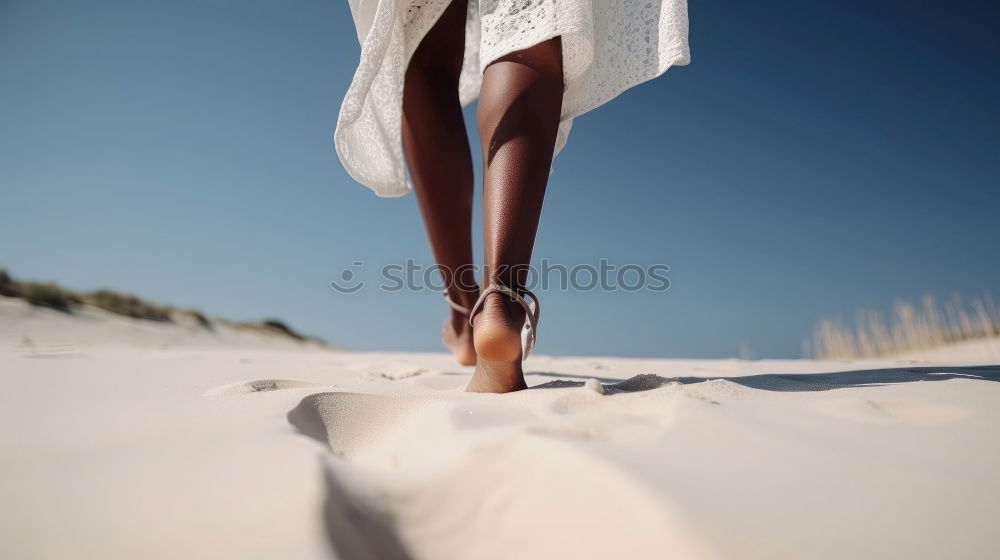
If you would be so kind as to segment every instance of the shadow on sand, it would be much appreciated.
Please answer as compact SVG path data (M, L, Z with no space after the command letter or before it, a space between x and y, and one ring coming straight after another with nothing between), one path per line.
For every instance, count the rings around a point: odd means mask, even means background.
M408 560L412 558L398 535L395 522L389 513L369 506L368 502L352 494L331 465L324 466L324 478L326 489L323 512L323 518L329 543L335 552L337 558L353 559Z
M323 521L328 541L337 558L360 559L409 560L411 556L400 539L391 513L373 506L369 500L357 494L338 472L335 462L342 460L331 446L326 426L320 410L325 404L324 398L335 393L316 393L305 397L296 407L287 413L288 421L298 433L316 440L331 450L332 454L321 458L321 467L326 494L323 504Z
M831 373L785 374L759 374L743 376L703 376L667 377L651 374L642 374L625 380L547 372L533 372L526 375L565 378L533 386L532 389L576 387L583 386L586 379L595 379L603 384L607 393L643 391L674 383L686 385L715 380L723 380L754 389L782 392L824 391L843 388L881 386L903 383L963 379L1000 382L1000 365L985 365L981 366L926 366L843 371Z

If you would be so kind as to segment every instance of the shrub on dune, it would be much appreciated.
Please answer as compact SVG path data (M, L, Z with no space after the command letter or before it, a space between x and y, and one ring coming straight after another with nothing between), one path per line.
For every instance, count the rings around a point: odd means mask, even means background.
M13 285L13 280L5 269L0 269L0 296L13 297L17 295Z
M32 305L50 308L65 312L70 312L72 305L79 301L75 295L61 288L57 285L52 283L19 282L14 285L14 289L17 295L25 300Z
M303 336L281 321L274 319L267 319L262 322L263 326L268 329L273 330L295 339L300 340L304 340Z
M88 304L105 310L114 313L138 319L166 322L171 321L170 308L153 304L131 295L118 293L108 290L99 290L83 295L83 301Z

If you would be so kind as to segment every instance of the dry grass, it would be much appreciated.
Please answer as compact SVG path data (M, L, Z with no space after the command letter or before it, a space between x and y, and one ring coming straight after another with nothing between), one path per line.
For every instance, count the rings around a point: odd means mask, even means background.
M213 330L215 323L222 323L235 328L269 335L289 338L302 342L310 342L325 346L326 342L317 337L301 334L279 320L247 321L237 322L208 317L200 311L191 309L180 309L170 306L155 304L132 295L106 289L79 293L64 289L56 284L26 281L14 279L6 270L0 268L0 296L21 298L33 305L55 309L67 313L73 313L76 307L85 304L116 314L140 320L162 322L175 322L179 319L189 320L207 330Z
M79 301L75 294L65 290L53 283L24 282L20 282L15 285L16 295L24 299L34 306L47 307L61 311L67 312Z
M884 320L882 314L876 311L864 310L858 312L853 326L845 325L839 317L822 319L814 330L812 337L804 342L804 355L821 359L848 359L889 357L910 351L926 349L961 341L1000 336L1000 309L989 293L967 302L955 297L946 302L943 307L939 306L932 296L924 296L919 306L900 300L895 302L889 322Z
M300 333L288 326L282 321L274 319L268 319L261 321L222 321L227 325L236 329L292 338L301 342L310 342L322 345L327 346L326 342L320 338L313 336Z
M80 295L83 302L110 312L133 318L161 322L171 322L171 308L150 303L130 294L124 294L108 290L99 290Z

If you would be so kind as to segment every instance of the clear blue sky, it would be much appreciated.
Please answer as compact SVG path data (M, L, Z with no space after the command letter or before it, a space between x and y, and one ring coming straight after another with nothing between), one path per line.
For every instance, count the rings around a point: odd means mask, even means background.
M758 357L795 357L818 317L850 315L859 307L885 308L897 297L973 295L1000 287L1000 10L994 2L690 0L692 65L673 70L579 119L551 179L535 256L561 262L668 263L672 287L667 293L544 293L539 353L727 358L746 343ZM0 264L22 278L55 280L78 290L106 286L232 318L280 317L296 327L352 349L437 350L444 309L436 293L399 294L369 290L340 296L326 285L356 258L374 264L413 259L431 262L413 197L380 200L346 176L332 148L331 134L359 52L346 0L256 1L247 0L79 2L0 0Z

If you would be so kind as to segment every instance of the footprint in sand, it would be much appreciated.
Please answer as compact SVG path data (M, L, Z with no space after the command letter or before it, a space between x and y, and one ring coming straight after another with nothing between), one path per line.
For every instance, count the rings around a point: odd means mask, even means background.
M382 396L369 394L327 392L308 395L287 416L299 432L326 444L335 456L323 460L328 492L323 515L333 547L344 557L407 558L529 557L531 550L557 550L573 558L641 557L651 541L669 557L705 558L704 548L667 499L649 491L624 470L592 450L590 441L599 436L580 415L568 417L531 404L580 393L614 402L613 410L599 411L592 418L604 425L618 415L636 416L631 395L604 396L593 387L558 390L525 391L508 396L457 394L443 398ZM577 512L568 520L560 520L561 531L546 530L522 513L547 508ZM490 554L482 555L481 542L499 528L511 537L492 541ZM615 525L614 539L566 539L569 535L596 535ZM663 414L661 406L649 411L650 415ZM632 522L619 523L626 511Z
M286 389L299 388L316 387L320 385L313 383L294 380L274 379L262 379L256 380L243 381L215 387L206 391L202 396L209 397L271 391Z
M365 449L384 440L387 434L401 427L405 427L407 418L425 407L429 400L416 398L404 398L344 392L325 392L308 395L287 415L288 421L301 433L328 445L335 454L346 459L352 459Z
M418 376L430 371L425 368L403 365L401 366L394 366L377 368L369 372L371 375L393 380L400 380Z
M676 408L677 390L655 391L673 384L671 380L653 375L642 375L621 382L604 385L593 379L583 382L558 382L544 385L539 389L503 396L457 393L431 397L403 397L343 392L324 392L306 396L286 417L299 432L325 444L340 458L374 467L397 468L400 458L411 457L427 464L422 447L427 440L438 438L455 442L463 438L489 434L499 437L517 437L526 433L551 435L564 439L594 439L607 432L619 433L641 427L656 428L672 421ZM443 376L439 379L464 382L461 376Z
M324 392L306 396L287 416L289 422L301 433L326 444L337 456L352 461L359 461L372 466L393 466L392 456L398 453L420 455L419 448L426 439L502 429L508 433L555 424L564 424L564 420L546 420L533 413L524 399L560 400L564 395L541 392L497 399L492 395L457 393L441 397L400 397L343 392ZM584 390L574 389L573 394Z
M550 409L559 414L569 414L589 409L596 406L609 407L616 410L620 408L624 411L630 407L639 406L638 410L654 410L664 398L654 393L644 396L642 405L638 400L632 399L627 403L617 400L602 398L617 395L645 393L676 384L675 380L652 374L640 374L619 382L603 384L593 378L582 381L557 380L540 385L539 389L569 388L578 387L583 390L570 392L553 402ZM651 397L658 402L650 404L646 397Z
M346 368L374 378L382 378L392 380L401 380L425 374L431 371L427 368L403 361L379 361L375 362L358 362L347 365Z
M885 399L867 401L873 406L886 415L912 425L922 426L942 424L959 421L969 416L971 412L962 408L945 404L918 400Z
M969 416L970 412L966 409L942 403L913 399L867 399L839 398L827 400L817 404L817 410L824 415L858 422L873 423L894 423L899 422L915 426L928 426L961 421Z

